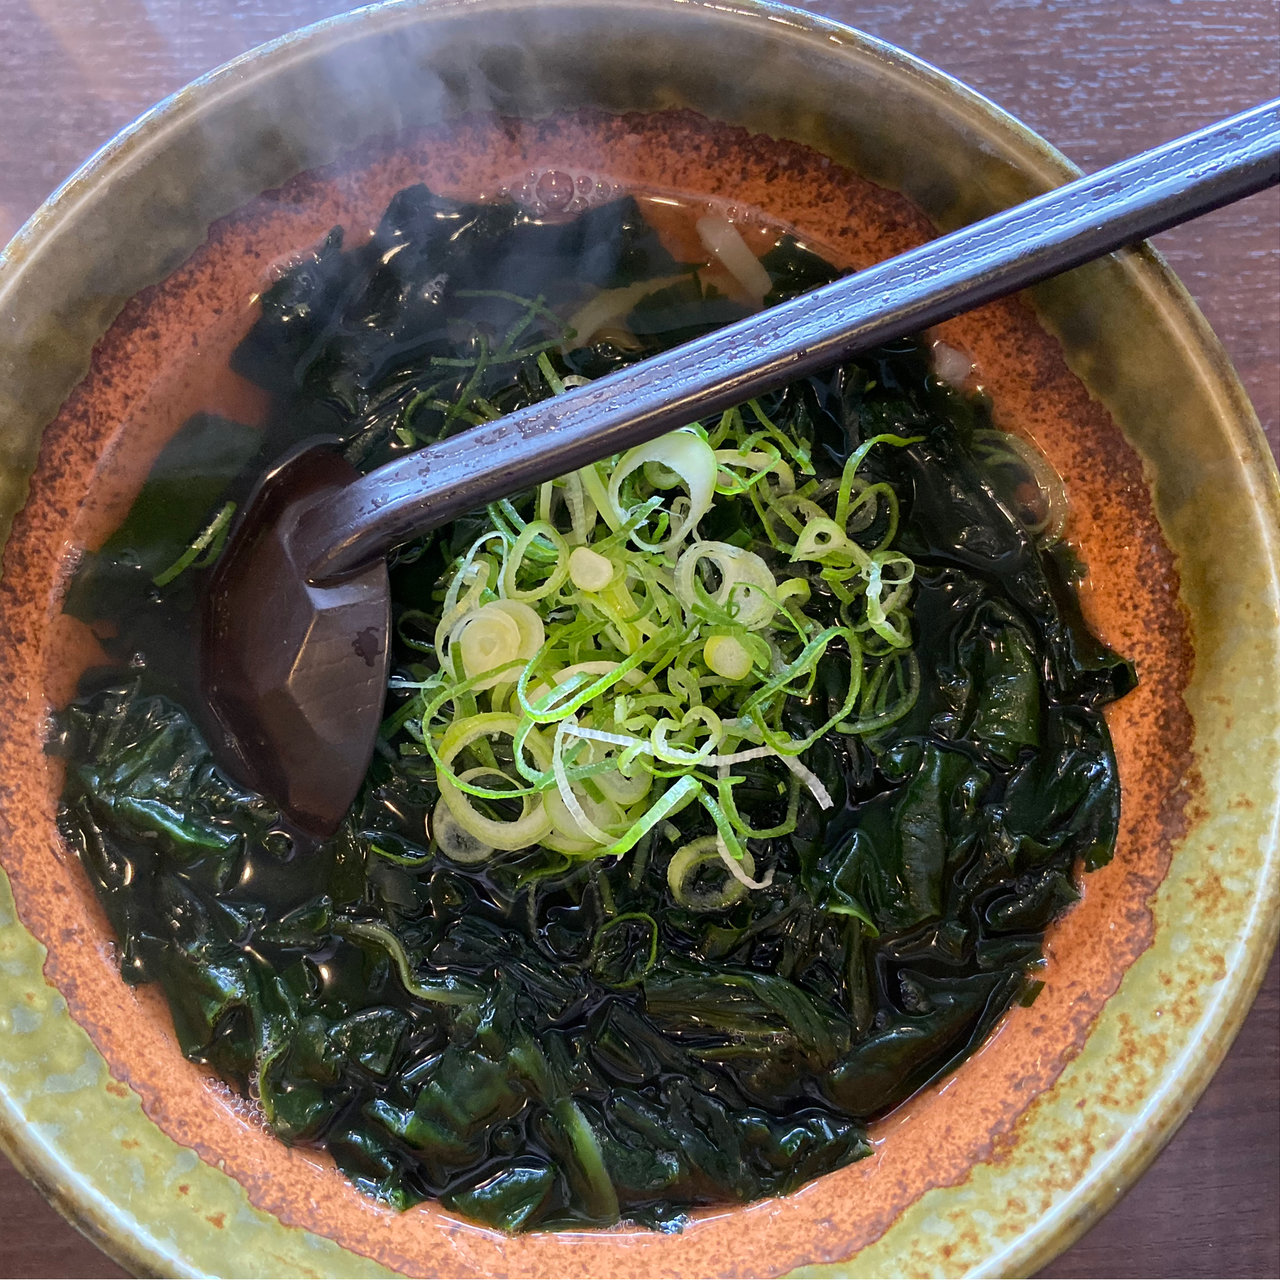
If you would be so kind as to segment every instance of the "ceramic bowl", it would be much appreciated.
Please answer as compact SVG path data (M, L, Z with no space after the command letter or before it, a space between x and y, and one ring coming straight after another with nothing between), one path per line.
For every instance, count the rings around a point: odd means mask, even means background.
M702 1214L678 1236L632 1230L502 1238L426 1205L399 1216L361 1197L320 1157L275 1143L228 1093L179 1056L159 996L120 983L105 922L54 827L59 767L41 751L49 715L91 655L57 605L69 552L103 537L166 437L199 398L273 258L311 243L337 220L358 232L408 176L474 195L546 168L751 204L790 223L852 267L1069 179L1072 166L1009 116L939 72L856 32L780 7L664 0L474 0L363 9L270 45L193 84L123 133L60 190L0 257L0 511L8 540L0 585L0 1144L63 1211L125 1265L149 1273L291 1275L1005 1274L1030 1271L1067 1245L1137 1177L1204 1087L1247 1009L1276 938L1278 728L1277 479L1256 420L1217 342L1182 289L1151 250L1129 251L954 324L950 332L974 353L1002 420L1034 436L1069 481L1073 532L1092 571L1085 603L1094 625L1138 662L1143 684L1112 715L1126 796L1117 859L1088 880L1084 899L1048 937L1048 986L1033 1007L1013 1009L977 1057L875 1128L876 1155L783 1199ZM304 175L356 150L345 181L325 186ZM175 377L168 357L193 350Z

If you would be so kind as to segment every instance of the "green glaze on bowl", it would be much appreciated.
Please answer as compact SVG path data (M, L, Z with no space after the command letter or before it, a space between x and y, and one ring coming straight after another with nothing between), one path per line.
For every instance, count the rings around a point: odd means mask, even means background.
M1035 290L1035 307L1105 420L1104 406L1127 442L1091 461L1159 519L1150 550L1195 660L1149 673L1170 683L1154 733L1188 737L1184 792L1165 797L1147 849L1127 851L1148 877L1105 918L1117 880L1100 882L1051 942L1051 988L1093 992L1080 1025L1056 1034L1024 1010L944 1087L880 1125L881 1153L788 1199L703 1217L681 1238L630 1232L506 1241L426 1207L402 1218L364 1203L323 1163L264 1139L166 1045L163 1010L154 992L130 992L116 979L106 930L59 850L39 736L56 647L57 567L96 462L91 442L109 437L72 393L91 370L91 354L127 302L186 263L218 218L370 138L488 111L528 119L587 106L614 113L689 108L734 127L803 145L913 200L940 229L959 225L1074 176L1068 162L998 109L931 68L854 31L776 6L661 0L465 0L364 9L267 46L185 89L119 137L55 194L0 257L0 534L17 514L0 584L0 759L0 1145L71 1219L123 1263L142 1273L283 1275L498 1274L1017 1274L1033 1270L1073 1240L1132 1183L1197 1098L1245 1015L1276 939L1280 893L1276 831L1280 769L1280 487L1257 422L1217 342L1178 283L1148 250L1116 256ZM251 1158L217 1145L238 1123ZM156 1031L122 1048L116 1024ZM1086 921L1117 932L1079 936ZM172 1096L153 1082L171 1070Z
M252 1206L240 1185L173 1141L147 1119L134 1092L113 1079L87 1034L69 1015L66 1000L43 979L44 948L19 924L6 877L0 885L0 1147L58 1208L119 1262L143 1275L213 1274L239 1271L247 1263L255 1276L378 1276L394 1274L305 1230L289 1229Z

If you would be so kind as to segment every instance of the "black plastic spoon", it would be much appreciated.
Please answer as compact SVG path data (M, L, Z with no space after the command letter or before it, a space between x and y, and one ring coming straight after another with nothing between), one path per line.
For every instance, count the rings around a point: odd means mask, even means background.
M211 709L225 734L221 755L232 774L278 803L291 821L320 836L334 831L356 796L370 762L383 709L388 674L390 606L386 554L400 543L492 501L538 484L769 391L866 349L914 332L1280 182L1280 103L1279 99L1113 166L650 360L425 448L361 477L332 447L312 445L288 457L263 481L227 545L205 603L204 686Z

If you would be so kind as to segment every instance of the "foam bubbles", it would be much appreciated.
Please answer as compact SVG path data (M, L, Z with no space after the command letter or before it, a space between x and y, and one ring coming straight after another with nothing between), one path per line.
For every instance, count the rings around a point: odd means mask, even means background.
M238 1119L249 1126L264 1131L269 1130L263 1107L257 1097L245 1097L220 1078L210 1075L205 1079L209 1091L216 1096L220 1103Z
M617 181L595 172L579 171L559 165L529 170L520 177L501 184L500 194L510 198L534 217L553 217L571 215L608 203L623 194L623 188Z

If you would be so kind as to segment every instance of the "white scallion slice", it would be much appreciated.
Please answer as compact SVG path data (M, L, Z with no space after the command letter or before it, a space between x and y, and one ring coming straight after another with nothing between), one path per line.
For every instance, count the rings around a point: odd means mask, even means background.
M631 540L642 549L661 553L678 545L693 529L710 508L714 497L718 465L714 452L702 437L690 431L680 430L634 448L625 453L614 468L607 489L609 506L625 520L620 503L621 486L631 474L649 462L657 462L678 477L688 491L688 506L678 518L673 518L669 536L656 543L649 543L633 530Z
M698 541L686 549L677 561L674 581L676 596L691 610L699 603L699 592L714 605L730 614L735 622L748 630L759 630L769 625L776 612L777 582L762 558L754 553L722 542ZM708 591L698 580L699 566L704 561L713 566L720 580L714 591Z
M703 244L722 264L741 285L746 293L760 303L772 289L772 281L767 271L746 243L741 234L733 224L721 216L710 214L697 220L696 229Z
M621 815L617 805L607 801L592 803L589 797L579 795L568 779L565 756L566 750L566 738L575 723L572 718L558 723L552 746L553 772L556 784L556 794L547 797L553 825L561 835L570 839L584 839L589 846L607 846L613 838L597 823L602 819L606 824L617 821ZM568 816L557 822L557 801ZM597 812L589 814L587 805L591 805Z
M714 835L699 838L683 846L673 854L667 869L668 888L677 904L690 910L701 911L723 910L741 900L747 892L747 885L722 858L719 837ZM713 866L726 872L722 882L698 888L699 877L706 878L706 869ZM742 870L748 880L754 875L754 863L749 852L743 851Z
M459 825L472 836L496 849L513 852L537 844L551 830L551 820L539 796L520 795L521 814L517 819L506 821L492 818L476 809L471 802L471 797L456 784L467 775L455 776L449 767L464 749L479 738L514 737L522 726L517 716L498 713L482 713L456 723L446 731L439 748L439 760L445 767L436 775L442 800ZM536 730L526 735L525 740L531 751L536 751ZM537 761L543 768L551 762L547 759Z
M719 857L729 871L734 880L746 890L758 890L768 888L773 882L774 869L770 868L763 878L758 880L754 878L754 865L748 851L743 850L741 859L735 858L729 849L722 835L718 834L715 838Z
M704 644L703 659L709 670L728 680L737 681L745 679L753 669L752 653L734 636L712 635Z
M827 810L833 808L834 802L828 790L818 777L795 756L780 754L778 757L787 768L807 787L822 809Z
M446 804L440 799L432 812L429 830L441 851L453 861L465 865L471 865L486 861L494 854L494 848L473 835L460 825ZM462 777L469 781L477 774L496 772L483 769L468 770Z
M569 575L575 586L585 591L600 592L610 584L615 572L614 564L609 558L585 546L575 547L569 556Z
M678 275L636 282L631 285L600 291L569 318L566 328L573 336L562 344L562 350L591 345L602 329L624 319L648 295L686 280L686 276ZM566 378L563 384L568 387L571 380Z
M464 671L468 677L484 677L474 687L478 690L490 687L502 678L500 674L486 675L522 658L522 638L519 622L498 602L492 602L465 615L458 623L451 638L460 651Z

